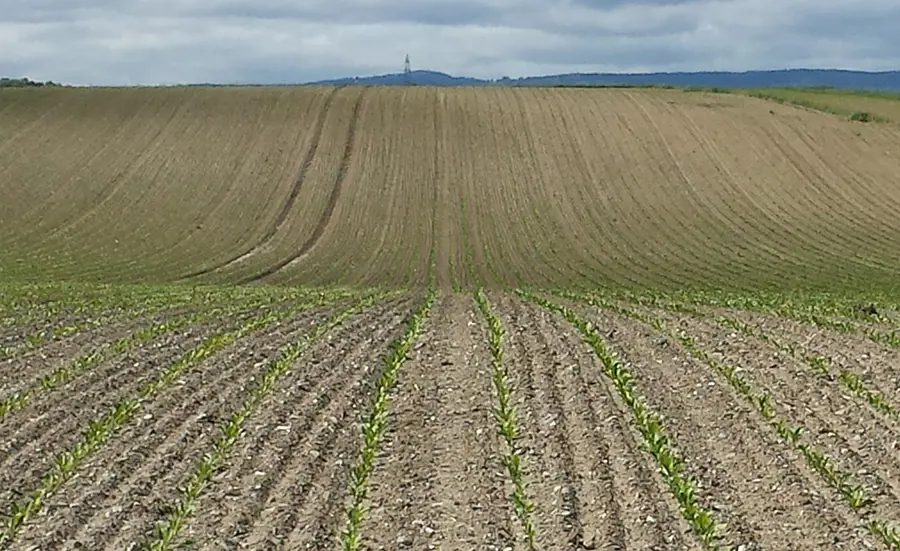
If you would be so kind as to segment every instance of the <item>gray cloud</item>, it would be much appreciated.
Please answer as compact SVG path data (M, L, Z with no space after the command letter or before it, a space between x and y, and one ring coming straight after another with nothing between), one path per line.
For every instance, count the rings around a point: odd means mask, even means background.
M737 70L803 66L882 70L900 66L900 37L893 28L900 19L900 1L885 0L673 0L302 0L0 0L0 74L80 84L139 84L191 82L295 82L357 74L395 72L402 69L403 54L410 53L415 67L482 77L515 76L575 71Z

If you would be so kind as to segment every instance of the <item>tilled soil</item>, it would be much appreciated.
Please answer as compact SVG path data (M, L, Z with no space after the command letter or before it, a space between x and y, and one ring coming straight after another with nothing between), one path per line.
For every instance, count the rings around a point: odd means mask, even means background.
M0 420L0 487L11 492L23 490L22 486L37 478L49 468L56 454L71 447L81 436L89 421L104 414L123 398L136 395L143 385L154 379L174 361L212 335L233 328L247 313L230 320L214 320L207 324L189 327L144 344L126 354L92 366L77 375L65 385L51 390L40 388L32 397L24 409L11 412ZM287 320L271 326L271 330L291 321ZM30 386L36 383L30 379Z
M214 550L233 549L338 549L337 538L344 526L344 503L349 491L349 472L361 444L359 423L368 410L375 381L383 369L388 343L402 334L404 318L416 307L413 301L406 300L379 307L348 322L305 354L291 372L285 374L259 412L249 421L243 438L238 442L224 471L198 504L197 520L187 527L185 536L196 542L199 549Z
M634 427L633 416L604 377L602 365L571 325L536 306L511 298L497 299L496 309L508 333L507 363L513 388L513 399L519 410L518 416L531 496L536 504L536 527L540 549L631 549L664 550L696 549L700 545L693 538L665 484L656 474L656 467L651 455L640 449L641 437Z
M34 381L64 365L80 355L85 354L145 327L150 326L183 313L183 309L163 311L134 318L122 317L110 319L108 324L97 327L86 327L67 337L45 340L33 348L24 350L7 358L0 358L0 399L20 391L34 384ZM28 334L23 332L21 338Z
M785 343L793 343L804 355L813 354L828 357L835 368L848 369L863 379L867 387L874 391L880 391L900 409L900 349L881 343L875 342L865 335L858 333L848 333L822 328L787 318L782 318L754 312L718 309L711 311L737 319ZM897 328L878 327L878 332L887 332Z
M647 325L607 311L563 301L595 324L631 373L648 406L662 416L666 430L697 483L697 498L724 527L721 542L743 550L882 549L863 524L867 517L890 521L900 518L899 429L890 415L880 413L840 384L764 343L708 321L653 310L714 356L735 365L755 387L771 392L774 407L785 419L808 429L803 437L821 448L868 489L876 504L856 513L722 376ZM702 548L644 444L631 410L623 402L593 350L564 318L514 296L492 292L487 295L505 330L503 366L508 372L529 499L537 505L533 518L539 550L693 550ZM202 492L173 546L208 551L339 550L351 493L351 470L361 446L361 423L371 407L375 382L383 369L389 343L403 333L406 319L422 297L404 296L359 312L315 342L279 380L245 423L239 438ZM360 529L364 550L461 550L525 551L522 528L510 498L512 484L503 461L508 449L498 433L488 325L471 295L447 293L437 299L389 394L387 429L377 451ZM155 525L168 516L192 470L281 349L351 303L343 302L298 313L249 335L181 374L77 466L74 473L25 525L10 549L85 549L132 551L153 538ZM37 391L26 406L0 418L0 516L34 489L55 454L71 447L92 420L138 389L206 337L236 325L248 312L171 332L106 362L90 365L58 389ZM827 332L795 322L740 312L728 312L807 353L829 355L837 366L852 369L889 399L900 403L894 384L897 352L860 336ZM38 372L10 369L0 384L19 389L34 385ZM74 360L76 348L56 351L57 362Z
M719 325L712 321L675 316L665 312L656 312L672 323L676 323L712 356L741 369L743 375L756 389L770 394L773 408L793 425L804 427L806 439L831 457L836 467L845 472L853 474L855 481L864 485L876 502L870 509L878 519L900 519L900 429L894 420L886 417L857 397L837 380L830 380L805 362L797 359L758 338Z
M611 312L588 307L574 306L604 332L609 343L635 378L636 387L653 409L662 415L666 426L686 461L688 470L699 482L699 501L711 509L716 520L727 524L723 539L733 545L744 545L746 549L863 549L876 545L859 518L823 480L806 465L802 457L780 440L770 425L733 391L729 383L710 368L689 356L679 344L670 341L649 326Z
M246 392L281 347L307 334L315 325L327 319L333 308L327 307L302 311L287 319L276 322L234 343L208 360L181 374L169 388L139 410L135 418L124 429L81 464L77 478L67 483L47 504L42 520L25 529L20 537L23 544L51 542L55 545L84 545L88 548L126 549L153 528L152 521L163 516L165 501L159 501L164 489L174 489L183 483L183 476L210 446L220 424L239 408ZM171 354L162 367L179 357ZM134 392L138 385L130 382L126 385ZM142 374L132 374L131 379L142 379Z
M507 496L505 468L501 462L503 450L492 411L491 356L487 345L486 327L471 296L451 294L436 303L419 343L401 369L395 389L391 396L391 420L374 469L368 511L361 528L367 550L415 549L470 550L502 550L512 547L514 516Z

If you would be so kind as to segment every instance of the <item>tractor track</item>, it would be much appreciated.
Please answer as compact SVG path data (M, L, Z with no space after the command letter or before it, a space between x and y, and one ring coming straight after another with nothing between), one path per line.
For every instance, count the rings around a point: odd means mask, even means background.
M334 88L327 97L316 121L313 138L290 192L278 215L272 223L266 233L250 248L216 265L199 270L183 276L178 281L183 281L211 273L236 263L250 256L271 241L286 221L300 193L317 152L325 126L326 121L334 99L345 85L341 85Z
M259 281L278 272L285 267L299 259L312 249L319 240L332 219L334 209L341 195L344 180L348 171L356 139L356 133L363 101L369 88L364 88L356 100L351 117L348 134L339 169L330 195L324 211L312 233L296 252L261 272L243 279L237 283L244 284Z

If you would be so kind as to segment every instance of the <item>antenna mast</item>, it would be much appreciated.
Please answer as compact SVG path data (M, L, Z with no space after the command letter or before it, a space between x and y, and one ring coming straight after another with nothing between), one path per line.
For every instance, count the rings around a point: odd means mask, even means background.
M411 80L411 68L410 59L407 53L405 57L404 72L404 76L406 84L410 84Z

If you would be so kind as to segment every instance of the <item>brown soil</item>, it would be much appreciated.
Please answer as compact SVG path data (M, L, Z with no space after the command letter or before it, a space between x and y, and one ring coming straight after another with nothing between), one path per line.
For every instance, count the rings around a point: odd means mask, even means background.
M661 415L678 448L685 457L688 471L699 481L699 501L711 509L717 521L727 523L724 539L734 545L745 545L747 549L859 549L875 545L857 515L805 463L801 456L780 441L772 428L743 399L738 398L726 380L709 368L690 357L682 348L643 324L606 311L577 307L602 329L611 345L634 375L636 386L651 407Z
M900 371L896 370L900 362L900 350L881 343L874 342L865 335L857 333L847 333L821 328L786 318L776 317L758 313L722 309L719 313L738 319L771 335L783 342L791 342L799 346L804 353L824 356L830 359L835 367L848 369L860 376L871 390L883 392L888 400L892 401L896 407L900 408ZM883 333L887 328L879 327Z
M864 484L876 501L876 518L889 519L900 518L900 482L896 474L900 468L900 455L897 450L897 443L900 439L900 427L858 399L838 381L830 381L804 362L796 359L761 340L708 321L682 317L679 322L670 314L660 312L672 323L674 319L700 346L719 359L742 369L742 374L758 389L772 394L772 407L794 425L806 428L808 442L813 443L830 456L841 470L854 474L856 481Z
M660 414L697 487L697 498L724 527L722 542L743 550L880 549L862 521L870 515L889 521L900 517L899 455L900 426L834 381L763 343L711 322L653 310L690 335L708 352L733 364L757 387L769 391L779 415L808 429L804 435L870 490L876 505L857 514L719 374L646 325L606 311L567 302L597 325L630 372L649 407ZM504 328L504 364L509 373L529 496L534 504L538 550L693 550L701 548L643 442L632 413L604 373L603 366L575 328L559 316L508 294L490 292L488 297ZM403 332L405 319L422 297L406 295L356 314L314 344L278 382L245 424L234 447L206 486L174 545L209 551L313 549L339 549L350 496L350 470L361 447L360 424L368 412L389 343ZM502 459L507 450L497 431L488 326L470 295L447 293L438 298L390 393L388 427L375 458L361 531L366 551L416 549L525 551L521 527L508 496L513 488ZM316 323L349 304L341 303L300 313L250 335L180 375L89 456L23 529L11 548L132 550L152 536L156 522L165 519L196 463L281 348L308 333ZM0 419L0 515L34 489L55 454L74 445L89 422L148 381L207 336L234 326L257 309L167 334L111 360L88 367L62 388L38 391L27 406ZM839 334L782 319L729 311L783 341L800 343L802 352L830 355L836 364L850 368L896 404L898 352L858 335ZM0 387L18 390L92 344L152 322L148 315L127 327L113 323L103 331L92 331L44 347L45 363L26 370L37 349L7 363Z
M450 295L442 298L434 306L419 343L401 369L395 389L391 396L389 426L374 468L370 498L361 531L368 550L422 549L463 550L480 549L500 550L510 548L512 541L512 508L506 497L506 478L501 456L503 452L492 413L492 388L490 356L483 324L471 295Z
M358 423L368 407L375 380L382 369L387 344L402 332L404 318L413 308L413 302L403 301L384 306L352 320L301 358L297 368L285 375L259 413L249 420L245 437L240 439L223 473L200 500L195 521L185 529L185 536L197 542L199 548L211 550L234 549L334 549L344 522L343 504L349 490L349 472L360 444Z
M572 327L562 320L518 300L496 296L496 308L508 333L507 362L516 402L531 496L537 505L536 528L541 549L694 549L698 547L671 494L658 475L652 457L639 448L641 439L633 425L632 416L604 377L601 364Z
M186 312L183 307L140 316L136 318L121 314L111 317L106 324L96 327L86 327L69 336L57 339L45 340L32 349L14 355L8 358L0 358L0 399L30 387L40 378L69 363L75 358L132 333L142 328L156 324ZM21 332L18 342L22 343L28 332ZM27 372L27 376L23 376L23 370Z
M280 347L306 334L314 324L327 318L332 308L300 312L290 319L280 321L231 345L210 359L182 374L173 385L139 411L134 421L83 463L76 478L68 483L48 502L41 520L24 530L20 538L20 544L44 542L109 549L124 549L152 531L154 521L162 518L170 496L165 491L174 491L201 454L208 450L221 422L239 407L251 383L265 368L266 363L275 357ZM145 377L139 373L130 373L128 387L137 387L131 381ZM170 354L165 365L179 356Z

